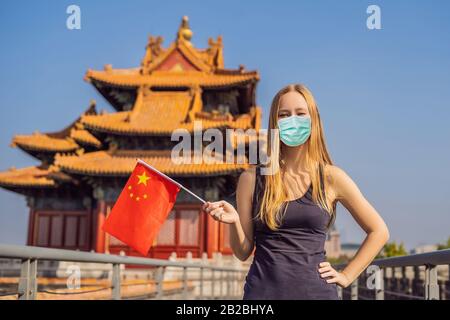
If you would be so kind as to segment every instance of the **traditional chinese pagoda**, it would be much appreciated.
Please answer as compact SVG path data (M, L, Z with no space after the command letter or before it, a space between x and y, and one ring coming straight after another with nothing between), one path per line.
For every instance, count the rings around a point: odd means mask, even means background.
M13 136L12 144L40 161L40 165L18 169L14 168L0 173L0 187L25 195L30 210L27 245L117 253L123 250L128 255L137 255L130 248L101 230L102 223L114 204L136 162L136 158L140 158L181 183L206 200L224 199L233 202L237 178L248 163L194 163L174 164L171 158L171 150L179 142L170 140L173 130L180 128L192 133L197 130L194 122L201 121L201 131L209 128L228 129L260 129L261 109L256 105L255 92L259 76L257 71L247 71L242 65L237 69L224 69L223 46L221 35L215 40L210 38L206 49L195 48L191 41L192 34L187 17L183 17L174 42L168 48L162 48L163 38L150 36L141 65L135 68L117 69L107 64L103 70L88 70L85 77L111 105L116 111L112 113L97 112L94 100L75 122L57 132ZM196 258L206 251L211 258L213 251L230 255L228 227L215 221L200 211L200 202L181 190L174 207L149 253L150 257L167 258L173 251L183 258L189 250ZM235 152L239 145L234 140L233 147Z

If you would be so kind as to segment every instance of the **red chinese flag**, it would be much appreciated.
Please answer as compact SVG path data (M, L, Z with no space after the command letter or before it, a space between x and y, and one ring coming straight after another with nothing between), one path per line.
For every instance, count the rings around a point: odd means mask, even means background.
M155 238L173 206L177 195L180 189L179 186L152 170L143 164L138 162L102 227L103 230L131 247L143 255L146 256Z

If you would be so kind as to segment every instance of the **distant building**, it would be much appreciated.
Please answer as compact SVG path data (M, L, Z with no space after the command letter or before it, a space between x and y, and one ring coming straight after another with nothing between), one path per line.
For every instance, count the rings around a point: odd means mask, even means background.
M411 254L417 254L431 252L437 250L438 245L429 244L428 245L424 245L418 246L410 251Z
M341 246L341 255L349 258L353 257L356 253L360 246L360 244L356 243L343 243Z
M332 258L338 258L341 254L341 250L340 235L335 226L333 226L328 235L325 244L325 249L327 257Z

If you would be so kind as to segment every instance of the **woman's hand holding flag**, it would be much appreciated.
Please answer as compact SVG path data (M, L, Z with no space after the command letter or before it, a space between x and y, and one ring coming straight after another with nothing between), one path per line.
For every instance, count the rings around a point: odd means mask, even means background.
M237 212L233 206L229 203L223 200L219 201L213 202L206 202L202 208L205 212L209 214L217 221L229 224L233 224L239 221L239 216Z

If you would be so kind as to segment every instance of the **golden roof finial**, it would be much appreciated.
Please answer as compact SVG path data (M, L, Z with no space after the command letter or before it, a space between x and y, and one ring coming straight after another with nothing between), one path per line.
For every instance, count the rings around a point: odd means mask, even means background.
M188 42L190 45L190 41L192 37L193 33L190 28L189 25L189 23L188 16L184 16L183 15L181 24L177 33L177 41L179 40L183 40Z

